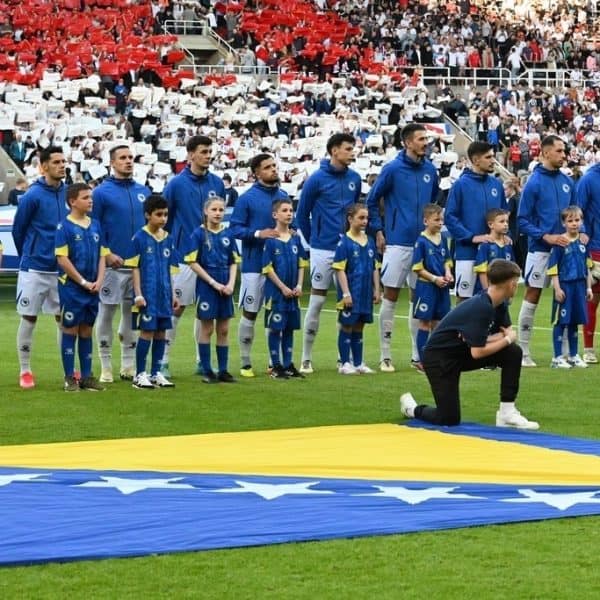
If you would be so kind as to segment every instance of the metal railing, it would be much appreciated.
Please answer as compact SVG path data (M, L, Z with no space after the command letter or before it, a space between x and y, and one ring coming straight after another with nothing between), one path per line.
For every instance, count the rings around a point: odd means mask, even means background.
M199 19L195 20L166 20L163 24L163 32L178 35L196 35L210 38L217 47L217 49L222 55L232 54L235 62L239 62L239 54L231 45L214 31L209 25L207 19ZM193 56L180 41L179 42L180 47L193 57Z
M227 75L225 74L246 75L250 75L256 77L257 82L267 78L279 83L279 72L264 66L250 66L238 65L220 64L216 65L212 64L195 64L182 64L178 66L178 71L192 72L196 76L212 74Z

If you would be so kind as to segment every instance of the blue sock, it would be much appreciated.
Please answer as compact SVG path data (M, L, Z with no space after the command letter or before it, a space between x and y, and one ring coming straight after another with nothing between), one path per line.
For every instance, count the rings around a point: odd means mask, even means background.
M91 337L78 337L78 352L82 379L83 378L92 376L92 352L93 346Z
M423 351L429 336L429 331L425 330L419 329L417 333L416 339L417 349L418 347L419 358L422 363L423 360Z
M363 361L363 331L353 331L351 334L351 347L354 364L357 367L361 365Z
M156 339L155 337L152 343L151 362L151 375L154 376L158 374L163 356L166 343L166 339Z
M568 338L569 354L571 358L578 354L578 325L568 325Z
M228 357L229 347L226 345L222 346L216 345L216 353L218 365L218 369L219 373L227 372L228 368Z
M136 375L146 371L146 361L152 341L139 337L136 348Z
M340 328L338 335L338 349L341 363L344 364L350 362L351 338L351 332L345 332Z
M282 333L281 345L282 357L283 361L282 363L285 368L289 367L293 360L293 337L294 333L293 329L285 329Z
M281 365L280 355L281 341L281 331L269 329L268 340L268 344L270 357L272 366Z
M562 338L564 329L564 325L553 325L552 335L553 341L554 357L557 358L562 355Z
M202 368L205 374L212 373L210 343L198 343L198 351Z
M61 353L64 372L66 377L72 377L74 372L75 348L75 342L76 336L69 334L63 332L61 340Z

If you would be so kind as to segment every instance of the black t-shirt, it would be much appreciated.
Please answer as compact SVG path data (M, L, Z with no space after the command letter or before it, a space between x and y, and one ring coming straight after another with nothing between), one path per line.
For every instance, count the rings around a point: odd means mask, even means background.
M428 339L425 349L432 350L442 350L463 352L472 347L484 347L490 334L498 332L500 327L509 327L511 322L506 301L494 308L490 297L485 291L461 303L444 317Z

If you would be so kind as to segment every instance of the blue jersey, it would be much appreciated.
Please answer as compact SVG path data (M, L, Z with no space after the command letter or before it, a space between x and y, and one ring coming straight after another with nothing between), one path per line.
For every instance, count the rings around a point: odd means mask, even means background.
M146 199L151 193L148 188L131 179L120 179L110 176L92 191L93 202L92 217L99 221L103 234L102 244L109 252L125 258L131 255L131 241L136 232L144 226L145 221L143 205Z
M203 208L205 201L212 197L225 198L225 188L222 179L214 174L209 172L203 175L195 175L188 166L168 182L163 193L168 202L169 215L166 230L170 232L177 250L178 261L183 263L183 254L190 236L194 230L203 223Z
M299 270L307 266L306 256L298 235L292 235L287 241L277 238L266 239L263 254L263 264L262 273L266 275L273 271L285 286L293 289L297 286ZM298 298L285 298L279 289L267 276L265 284L265 306L267 310L273 310L279 312L294 311L298 305Z
M62 183L57 187L49 186L43 177L32 184L26 193L22 195L14 217L12 233L16 249L20 257L20 269L24 271L57 272L57 265L55 251L55 238L57 225L67 216L68 212L66 201L66 186Z
M359 201L361 193L361 177L356 171L347 168L340 170L332 166L329 159L323 159L320 164L320 168L308 177L302 188L301 195L296 214L298 225L307 243L313 248L334 251L336 246L345 230L346 212L347 207Z
M455 240L455 260L474 260L477 252L477 245L472 243L472 238L477 235L487 234L488 230L486 219L486 212L493 208L506 208L506 202L504 190L502 183L499 179L491 175L476 173L466 168L450 190L444 216L447 229Z
M419 271L424 269L436 276L444 276L446 271L446 267L452 267L452 261L450 255L447 236L442 233L438 241L432 238L424 231L419 236L415 244L413 252L412 267L412 271Z
M384 231L387 245L413 246L422 229L423 217L423 209L426 204L436 202L439 189L437 170L429 160L413 161L403 150L398 156L383 167L368 195L367 202L369 213L369 229L375 232ZM382 223L379 202L383 197L384 218Z
M549 170L538 164L528 179L523 189L518 212L518 223L520 233L528 236L529 242L529 251L551 252L551 246L542 239L543 235L550 234L562 234L564 230L560 215L562 210L575 203L574 184L570 177L558 170Z
M353 303L351 310L352 314L372 314L373 306L373 274L377 267L376 249L372 238L368 237L365 242L361 243L346 233L337 245L332 268L345 271L348 281L349 290L351 294ZM337 309L344 309L342 291L338 283L337 290Z
M231 231L227 228L222 228L217 232L211 231L202 226L194 230L188 243L185 255L185 263L197 262L213 279L222 284L228 284L230 266L238 261L235 244L231 236ZM202 281L198 277L198 282Z
M97 280L100 257L106 255L107 251L102 245L102 235L100 224L94 219L90 219L85 226L75 222L69 214L58 226L55 235L55 256L67 256L70 261L81 276L88 281L93 282ZM68 278L65 272L59 269L59 282L64 285L73 286L82 289L78 282L74 282Z
M171 273L177 264L172 237L164 231L164 236L160 239L148 231L146 225L134 235L132 242L133 255L126 260L126 266L140 269L141 292L146 302L146 307L140 308L133 306L132 311L137 311L154 318L166 318L172 316L172 296Z
M514 254L512 245L508 244L504 244L502 245L495 242L484 242L479 245L474 265L474 269L475 273L487 273L491 262L496 259L505 259L510 261L514 261ZM480 292L482 287L478 276L477 279L474 290L474 294Z
M252 187L240 196L234 208L230 221L230 227L233 237L242 241L242 259L241 272L246 273L261 273L263 252L265 240L256 237L255 234L258 230L274 228L275 224L273 217L273 203L278 200L289 199L288 194L277 186L266 186L256 181Z
M584 217L585 231L589 237L588 248L590 252L595 251L600 251L600 164L597 163L589 168L577 183L575 195L577 204L581 207Z
M553 246L549 258L547 274L551 276L557 275L561 283L564 282L581 280L586 281L589 268L593 266L587 247L577 238L569 243L566 247Z

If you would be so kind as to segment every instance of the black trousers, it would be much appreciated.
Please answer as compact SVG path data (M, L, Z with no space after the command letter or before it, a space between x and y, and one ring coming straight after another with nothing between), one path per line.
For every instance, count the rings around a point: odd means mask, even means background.
M476 370L484 367L495 366L501 368L500 401L505 402L514 402L518 393L521 369L522 349L514 342L497 353L482 359L473 359L468 348L462 353L451 353L439 350L425 350L423 358L423 366L432 391L436 406L419 405L415 410L415 417L421 420L438 425L458 425L461 419L459 385L461 372Z

